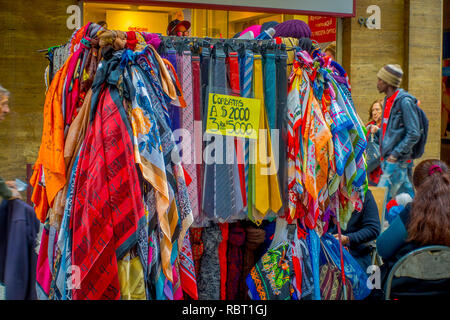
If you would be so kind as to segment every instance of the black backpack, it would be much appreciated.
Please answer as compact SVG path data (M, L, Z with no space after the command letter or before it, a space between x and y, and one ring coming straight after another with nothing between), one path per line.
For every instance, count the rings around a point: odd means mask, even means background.
M424 152L428 134L428 128L429 122L425 113L419 106L417 103L417 99L410 95L406 95L403 97L407 97L411 99L413 103L412 104L414 105L418 115L420 127L420 137L417 143L413 146L412 151L412 159L416 159L420 158L423 154Z

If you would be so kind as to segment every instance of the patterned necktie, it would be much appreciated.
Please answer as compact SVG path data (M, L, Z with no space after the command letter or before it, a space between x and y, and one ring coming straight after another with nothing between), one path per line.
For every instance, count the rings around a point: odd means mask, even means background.
M197 185L198 211L198 216L193 215L197 222L202 218L200 217L202 210L201 203L202 195L202 183L203 179L202 160L202 145L203 141L202 137L203 133L202 128L202 114L201 97L200 58L198 55L192 55L192 67L193 89L193 97L194 119L195 123L200 123L199 128L194 127L194 149L196 169L197 179Z
M249 50L246 50L241 67L243 70L242 74L243 76L241 81L242 93L241 91L242 97L248 98L252 98L252 90L253 68L253 52ZM245 139L244 153L245 171L245 185L247 197L246 205L248 206L249 198L249 192L252 192L249 189L249 154L250 144L249 139ZM250 203L252 203L251 200L250 198Z
M236 205L236 213L240 213L244 207L244 203L246 203L245 176L245 170L243 160L243 144L240 138L234 138L233 162L232 167L233 173L234 189ZM228 79L229 90L231 95L240 96L240 75L238 57L237 52L229 52L227 57Z
M180 128L180 108L176 106L172 105L170 105L170 115L171 125L172 131L174 131L179 128ZM171 49L167 50L167 60L169 60L175 70L177 73L177 69L181 66L177 66L178 59L177 58L177 53L174 49Z
M194 160L194 154L195 148L193 132L194 132L194 117L193 94L193 87L191 53L190 51L184 51L182 58L182 87L183 93L186 103L186 108L183 108L181 112L182 123L182 127L191 134L191 141L184 142L183 154L186 152L190 154L184 154L183 157L187 157L187 163L183 163L183 166L191 178L191 182L187 187L189 197L194 218L198 217L199 213L198 208L197 177L196 166Z
M222 140L222 163L215 164L215 193L216 215L224 219L233 214L236 209L236 196L234 187L233 170L232 165L226 163L228 158L234 156L234 148L227 147L227 139L223 136L221 136ZM215 64L214 62L213 89L213 93L228 94L227 81L227 76L225 58L223 51L221 51L216 53Z

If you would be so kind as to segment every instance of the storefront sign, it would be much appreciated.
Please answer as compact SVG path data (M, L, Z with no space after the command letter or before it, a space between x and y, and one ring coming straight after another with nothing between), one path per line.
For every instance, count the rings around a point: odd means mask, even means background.
M208 133L240 137L244 138L257 139L257 134L259 129L260 111L260 100L233 96L210 93L209 96L207 120L206 132Z
M311 30L311 39L316 40L318 43L322 43L336 41L336 18L332 17L316 16L309 16L309 20L308 23Z
M343 17L351 17L355 16L355 7L356 0L313 0L279 0L275 1L271 0L154 0L137 0L133 1L113 0L85 0L85 2L133 3L147 5L166 5L179 7L200 8L227 10L232 10L259 12L272 12L314 15L325 15Z

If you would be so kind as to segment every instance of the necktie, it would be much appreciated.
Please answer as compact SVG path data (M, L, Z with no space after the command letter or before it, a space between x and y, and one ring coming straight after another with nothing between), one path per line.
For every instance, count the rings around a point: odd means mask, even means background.
M172 131L175 131L176 129L180 128L180 111L179 107L172 105L170 105L170 111L171 127ZM175 70L176 73L177 71L177 60L176 51L173 49L169 49L167 53L167 60L169 60Z
M286 159L287 151L286 147L287 133L287 121L286 117L287 111L287 91L288 93L286 72L287 64L287 55L285 51L278 49L276 53L276 59L277 105L277 129L281 130L279 137L279 150L278 154L279 158L278 167L278 176L280 185L280 189L283 196L283 203L287 203L287 180Z
M275 166L271 143L270 134L265 108L265 103L263 91L263 81L262 74L261 55L254 55L254 62L255 73L254 90L255 98L261 100L260 123L260 129L256 151L257 160L254 169L255 193L255 209L258 211L253 211L252 215L256 223L260 223L270 208L276 214L281 207L281 198ZM266 135L261 135L261 130L266 130Z
M203 228L202 235L202 241L204 244L204 250L200 265L200 270L197 283L198 287L198 294L199 300L220 300L220 269L218 247L221 241L222 241L221 230L218 224L214 224L210 226Z
M235 300L239 298L240 280L239 282L242 273L243 259L243 246L245 242L245 229L242 227L240 222L230 224L229 229L228 245L227 258L228 265L227 272L227 294L226 296L227 300Z
M197 184L198 210L198 216L194 217L198 223L202 210L201 206L202 192L202 186L203 176L201 158L202 160L202 135L203 133L201 125L202 121L201 91L200 64L200 57L197 55L192 55L192 67L193 89L193 97L194 119L195 123L200 123L199 129L194 128L194 149L196 169L197 180Z
M222 136L222 149L222 163L215 164L215 181L216 215L224 219L234 214L236 207L236 196L234 187L233 166L232 164L227 164L228 157L234 161L234 149L227 146L230 140ZM214 72L212 84L213 93L228 94L229 92L227 85L227 76L224 50L216 50L216 55L214 63Z
M193 94L192 64L191 59L191 51L184 51L182 57L182 83L183 93L186 103L186 107L181 110L182 127L188 131L191 135L191 141L184 144L183 153L188 151L189 155L185 155L182 157L188 156L188 163L183 163L183 165L188 174L192 178L191 182L187 187L189 197L192 211L194 218L197 218L199 214L198 207L197 177L196 166L194 161L195 143L195 138L192 133L194 132L194 117Z
M236 197L236 213L240 213L245 205L246 200L245 181L245 172L243 158L243 147L242 140L238 138L234 139L236 153L233 157L234 160L232 165L233 171L234 190ZM229 87L230 89L230 94L233 95L240 96L240 72L239 67L238 56L237 52L229 52L227 59Z
M211 164L204 164L203 181L203 189L202 209L204 214L210 219L214 218L215 210L215 194L214 185L215 167ZM208 108L208 93L211 91L209 87L211 75L213 60L210 56L210 48L206 46L202 48L201 63L201 76L202 94L201 99L203 115L203 132L205 132L206 121ZM205 149L207 144L214 143L214 141L204 144Z
M200 65L201 75L200 73L201 81L201 98L200 96L201 109L203 117L203 126L207 125L205 120L207 112L208 94L209 78L210 60L210 48L206 46L202 48L202 51ZM205 127L203 127L203 132L205 131Z
M241 64L242 76L241 86L242 88L242 97L248 98L252 98L252 89L253 67L253 52L247 49L243 58L243 63ZM248 207L249 197L249 192L251 192L249 189L249 151L250 147L249 143L249 139L245 139L244 154L245 178L245 184L247 199L246 204ZM249 202L252 203L252 201Z
M272 81L276 79L275 58L275 54L271 53L266 53L264 56L264 80L265 78L264 85L264 93L266 110L270 129L276 128L276 111L275 113L276 105L276 81Z

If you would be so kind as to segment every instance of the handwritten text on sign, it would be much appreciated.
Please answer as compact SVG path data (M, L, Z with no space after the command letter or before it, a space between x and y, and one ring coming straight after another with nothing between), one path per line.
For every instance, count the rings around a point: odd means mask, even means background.
M257 135L259 127L260 113L260 100L233 96L210 93L209 96L206 133L208 133L232 136L254 139L257 139Z

